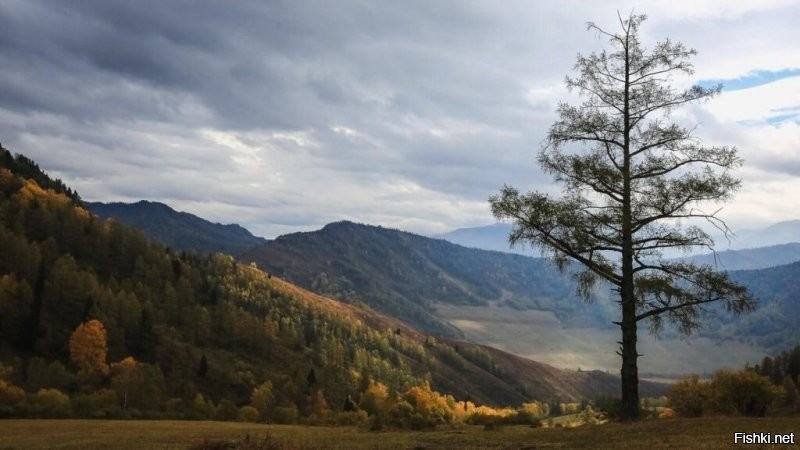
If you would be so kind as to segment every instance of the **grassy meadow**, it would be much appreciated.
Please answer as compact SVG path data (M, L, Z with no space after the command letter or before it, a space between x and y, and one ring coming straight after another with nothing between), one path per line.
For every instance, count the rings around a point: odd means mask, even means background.
M532 428L524 426L508 426L488 431L479 426L458 426L430 431L396 431L370 432L348 427L321 427L265 425L222 422L162 421L50 420L0 420L0 449L90 449L113 448L117 450L134 449L184 449L204 443L213 444L201 448L237 448L233 446L224 447L222 443L234 443L249 435L252 441L263 442L267 435L274 446L254 446L246 448L273 449L495 449L578 448L664 449L669 448L694 449L732 448L734 432L800 433L800 417L759 419L735 417L710 417L712 418L654 420L631 424L610 424L569 428ZM747 445L747 449L772 448L768 446Z

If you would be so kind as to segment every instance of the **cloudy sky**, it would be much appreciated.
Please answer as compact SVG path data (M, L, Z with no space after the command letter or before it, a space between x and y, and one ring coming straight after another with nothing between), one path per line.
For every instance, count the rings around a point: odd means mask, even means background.
M486 199L507 182L523 189L550 189L550 179L538 170L534 160L558 101L568 97L562 79L571 72L578 52L587 54L606 45L585 27L587 20L614 31L617 11L649 14L641 33L645 44L669 37L697 49L693 82L724 82L725 94L709 103L680 111L682 119L698 124L696 135L709 144L736 144L747 164L739 172L744 187L723 213L735 229L800 218L800 50L797 40L800 1L701 1L639 2L551 1L269 1L65 1L1 0L0 5L0 141L7 149L28 155L91 201L156 200L215 221L240 223L264 237L317 228L329 222L346 219L428 233L493 222Z

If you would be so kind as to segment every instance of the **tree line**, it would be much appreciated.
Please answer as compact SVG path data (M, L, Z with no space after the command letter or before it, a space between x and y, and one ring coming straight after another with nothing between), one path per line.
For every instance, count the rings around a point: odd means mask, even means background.
M797 391L800 374L800 345L772 357L766 355L759 364L747 365L740 371L722 370L717 372L707 381L694 374L678 381L671 389L668 395L670 405L680 416L693 417L711 414L758 416L781 414L791 414L800 412L800 396Z

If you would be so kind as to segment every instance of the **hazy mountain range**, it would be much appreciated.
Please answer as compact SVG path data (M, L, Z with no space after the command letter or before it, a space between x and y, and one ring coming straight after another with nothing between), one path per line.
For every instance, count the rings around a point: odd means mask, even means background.
M488 246L509 231L505 224L456 231L435 239L391 229L339 221L316 231L288 234L271 241L260 240L257 245L240 252L241 260L314 291L357 305L366 305L427 331L445 336L460 337L566 367L615 367L614 343L618 338L616 328L611 325L617 313L607 288L596 288L592 304L575 297L571 276L558 272L548 260L503 252L469 248L443 239ZM734 365L759 358L766 351L780 351L796 341L791 322L799 305L793 296L793 280L800 276L800 265L778 266L800 260L800 243L787 243L768 247L726 251L690 257L697 263L715 264L746 284L762 303L756 313L736 319L717 312L697 338L685 341L669 331L656 340L643 333L642 346L651 359L643 359L643 370L660 373L711 370L729 363ZM785 232L779 236L790 236L791 222L776 225ZM221 249L227 234L213 234ZM197 218L179 223L201 224L203 219ZM161 206L149 205L164 212Z
M707 264L717 267L721 270L740 270L766 268L789 263L800 260L800 220L795 220L777 223L762 229L744 230L737 232L731 239L730 243L724 238L716 236L717 254L705 253L676 258L689 260L701 264ZM538 250L525 245L510 246L507 240L513 226L503 222L479 227L457 229L450 232L431 236L464 246L474 248L507 252L533 256L539 256Z
M443 239L453 243L467 247L489 250L521 254L530 256L534 256L538 254L536 250L527 246L519 245L511 247L509 243L508 238L512 228L511 224L501 223L497 223L489 225L467 228L461 228L440 234L431 235L430 237L438 239Z

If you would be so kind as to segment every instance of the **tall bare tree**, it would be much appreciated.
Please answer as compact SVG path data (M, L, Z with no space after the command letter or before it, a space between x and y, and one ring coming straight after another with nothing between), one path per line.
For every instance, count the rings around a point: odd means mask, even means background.
M558 119L552 126L537 159L541 167L565 187L559 199L537 191L523 194L509 185L489 200L494 214L499 220L513 220L514 226L509 239L513 243L527 242L546 250L563 269L569 260L581 263L576 274L579 293L588 299L591 287L600 279L609 282L619 294L621 339L622 420L634 420L639 417L637 323L648 319L651 331L658 332L665 319L687 335L700 326L702 312L709 303L722 302L728 310L737 313L752 310L756 304L745 288L711 267L664 260L663 249L713 248L713 240L695 221L702 218L727 233L729 229L717 215L719 210L705 210L727 199L740 187L740 182L729 172L743 163L732 146L702 146L693 131L671 120L670 113L677 107L719 95L722 86L679 89L672 86L674 75L694 73L690 60L697 52L667 38L648 50L641 43L638 29L647 16L631 14L628 18L619 17L620 31L611 33L589 22L588 29L609 40L611 49L585 56L579 55L575 67L577 76L565 78L568 89L577 91L583 100L580 105L559 104Z

